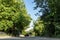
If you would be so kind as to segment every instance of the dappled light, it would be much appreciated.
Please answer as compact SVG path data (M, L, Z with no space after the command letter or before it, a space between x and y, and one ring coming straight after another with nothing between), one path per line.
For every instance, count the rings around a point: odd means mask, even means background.
M22 37L20 38L27 37L38 37L36 38L43 37L47 37L56 38L60 38L60 0L0 0L0 32L3 34L0 35L1 37L4 33L7 34L3 36L9 35L7 36L11 37L9 36L14 37Z

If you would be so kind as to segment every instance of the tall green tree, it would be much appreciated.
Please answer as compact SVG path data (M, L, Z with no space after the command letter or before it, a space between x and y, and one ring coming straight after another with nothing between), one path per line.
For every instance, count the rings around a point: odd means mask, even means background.
M27 13L25 7L23 0L0 0L0 30L8 33L11 33L16 36L18 34L19 36L19 32L20 32L29 24L31 19Z
M48 34L49 33L49 36L52 36L54 34L54 35L59 35L60 32L59 28L60 29L59 23L60 24L60 16L59 16L60 14L59 13L60 13L60 8L59 8L60 7L60 4L59 3L60 3L60 0L36 0L34 1L36 3L36 6L35 9L38 8L38 7L42 9L42 11L40 9L39 12L42 12L43 15L41 16L41 18L45 22L45 25L46 25L46 29L49 30ZM51 31L51 32L50 32Z
M34 29L33 29L35 33L35 36L43 36L44 34L44 30L45 30L44 26L44 22L43 21L39 19L41 17L39 17L37 21L35 22L34 23Z

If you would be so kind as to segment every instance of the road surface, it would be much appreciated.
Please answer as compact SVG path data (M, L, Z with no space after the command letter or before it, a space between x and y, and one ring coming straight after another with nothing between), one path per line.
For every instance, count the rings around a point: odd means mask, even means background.
M22 38L16 37L11 37L13 38L8 38L0 39L1 40L60 40L59 38L51 38L39 37L26 37Z

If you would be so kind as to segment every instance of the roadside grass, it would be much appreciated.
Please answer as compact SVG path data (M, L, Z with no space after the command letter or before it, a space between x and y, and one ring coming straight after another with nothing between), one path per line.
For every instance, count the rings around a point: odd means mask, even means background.
M10 35L4 34L0 34L0 36L8 36Z
M0 37L11 36L3 32L0 32Z

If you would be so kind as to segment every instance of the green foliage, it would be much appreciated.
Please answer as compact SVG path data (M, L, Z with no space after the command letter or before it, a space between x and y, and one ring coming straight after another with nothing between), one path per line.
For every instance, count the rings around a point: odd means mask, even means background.
M39 8L43 8L42 11L39 10L40 13L41 11L43 15L42 14L41 18L43 21L44 22L46 31L48 35L52 37L53 35L58 36L60 33L60 29L59 31L60 27L60 7L59 9L60 5L60 0L35 0L36 5L35 9ZM44 2L45 4L45 5L43 4ZM46 4L46 3L47 3L48 4ZM48 9L49 9L49 10L48 11ZM49 30L50 29L52 30ZM51 32L50 33L50 31L51 31Z
M36 36L40 36L43 35L44 29L45 31L44 26L44 22L42 20L38 20L34 23L35 27L34 25L34 31Z
M30 18L28 14L27 16L27 14L24 3L23 4L23 0L0 0L0 30L3 30L8 32L8 33L13 30L13 29L19 31L19 32L23 30L24 28L24 27L28 26L29 22L30 23L31 18ZM10 31L10 29L11 29L11 30ZM11 32L11 33L12 33L13 32ZM16 35L16 34L15 33L15 35Z
M10 26L12 29L13 23L14 22L6 20L2 20L1 22L0 20L0 30L5 30L6 31Z

